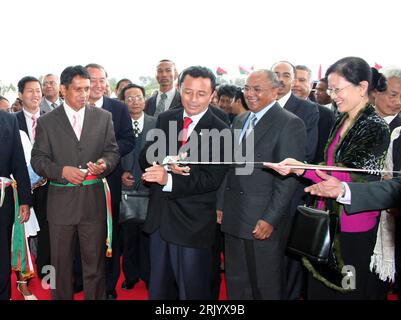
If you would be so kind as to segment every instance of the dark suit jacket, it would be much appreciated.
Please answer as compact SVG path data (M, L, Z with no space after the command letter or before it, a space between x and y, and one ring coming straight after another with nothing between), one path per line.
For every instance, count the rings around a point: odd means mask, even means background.
M146 100L144 112L149 115L154 116L156 110L156 106L157 96L161 93L159 92L155 95ZM176 89L174 97L168 109L171 109L175 107L176 106L181 104L181 100L180 93Z
M120 101L104 96L103 101L102 109L109 111L112 115L115 137L117 142L120 155L121 158L133 150L135 142L134 138L131 118L126 105ZM122 174L120 161L112 173L107 178L110 188L113 207L113 220L118 221L119 206L121 195L121 174Z
M283 178L270 170L257 166L250 175L237 175L234 168L230 168L227 177L227 183L224 198L222 231L240 238L254 240L252 232L258 220L263 219L280 231L283 218L288 215L290 201L298 185L297 180L293 177ZM305 126L300 119L282 108L276 103L258 122L254 129L254 161L278 162L288 157L304 160L305 155L306 133ZM233 129L241 130L250 112L246 112L238 116L233 123Z
M324 161L324 152L330 133L335 121L335 117L333 112L328 108L316 103L319 111L318 132L318 141L317 148L315 156L313 163L319 163Z
M401 136L394 140L393 145L393 166L394 164L393 170L398 171L400 171L401 167ZM391 132L397 127L401 126L401 119L400 115L398 115L389 123L390 131Z
M150 199L147 218L144 227L145 232L152 233L159 229L162 238L166 241L184 246L198 248L207 248L213 245L216 227L216 192L222 181L227 169L225 165L190 165L191 170L189 176L184 176L172 174L172 192L162 192L162 186L155 184L151 184ZM200 143L205 135L200 134L201 129L216 129L220 131L229 127L208 110L199 121L187 142L185 146L191 146L190 152L198 152L198 161L212 161L212 140L208 139L205 143ZM183 127L183 108L166 111L158 115L156 128L163 130L166 134L167 149L170 155L177 154L180 143L176 137L174 142L177 146L169 146L169 136L173 140L177 132L169 132L169 123L176 123L179 133ZM149 142L147 146L141 152L140 161L142 168L150 166L146 157L146 152L153 142ZM223 141L220 145L220 159L223 159ZM209 148L205 160L202 148ZM197 135L198 143L194 142ZM158 155L163 159L164 155Z
M142 149L146 143L146 136L148 132L156 126L156 117L150 116L144 113L144 124L143 129L136 140L135 144L135 148L121 159L121 165L124 172L126 171L131 172L135 179L135 183L140 182L141 182L141 176L143 172L139 164L139 155ZM139 190L143 191L150 189L141 183L139 183ZM125 187L123 184L123 189L129 189L131 188Z
M19 201L20 204L31 204L31 189L29 177L20 136L17 119L12 115L0 110L0 177L5 177L10 178L11 173L17 182ZM13 223L14 219L14 205L12 191L10 187L5 190L6 194L3 205L0 209L0 224L9 225Z
M116 142L110 113L104 111L95 107L86 107L83 128L80 141L78 140L65 112L64 107L60 107L40 117L37 122L36 137L32 152L31 164L35 172L51 181L66 184L67 182L62 176L62 170L64 166L71 166L85 169L88 161L94 162L101 157L105 160L107 168L100 178L108 175L116 166L119 161L118 147ZM98 221L106 218L104 203L104 193L102 184L98 184L90 186L62 188L49 185L48 196L47 216L49 222L54 224L71 225L84 221ZM84 203L77 201L76 193L84 192L86 199Z
M306 127L307 136L306 153L306 160L310 164L314 159L318 142L318 131L319 111L317 105L309 101L301 99L292 94L287 102L283 107L297 116L302 119Z
M387 208L400 207L401 201L401 178L395 178L391 180L378 181L366 183L348 183L351 191L351 205L346 205L344 206L347 213L351 214L360 212L385 209Z

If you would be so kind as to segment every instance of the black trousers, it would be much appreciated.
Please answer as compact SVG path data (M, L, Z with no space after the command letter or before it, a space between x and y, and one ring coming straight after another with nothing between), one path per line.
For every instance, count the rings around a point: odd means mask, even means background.
M120 224L120 239L122 258L122 268L126 280L130 282L138 282L140 279L147 283L149 282L150 270L149 238L149 236L143 232L143 223L139 223L128 220Z
M196 248L186 247L170 243L162 239L159 230L150 235L150 250L151 268L149 290L149 298L159 300L170 300L174 299L187 300L211 300L211 288L212 248Z

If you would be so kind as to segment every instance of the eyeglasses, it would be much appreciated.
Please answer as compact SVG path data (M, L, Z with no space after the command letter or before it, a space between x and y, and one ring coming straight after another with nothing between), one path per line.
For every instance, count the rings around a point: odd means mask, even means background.
M131 102L139 101L143 101L144 99L144 97L140 95L136 95L138 96L129 96L125 98L125 101L128 102L133 103Z
M264 91L266 91L270 89L263 88L256 86L255 87L245 86L242 90L243 93L247 93L247 94L252 92L252 91L256 94L260 94Z
M337 96L341 91L353 85L354 84L350 84L342 88L334 88L336 89L328 88L326 91L326 93L330 96L332 96L333 93Z

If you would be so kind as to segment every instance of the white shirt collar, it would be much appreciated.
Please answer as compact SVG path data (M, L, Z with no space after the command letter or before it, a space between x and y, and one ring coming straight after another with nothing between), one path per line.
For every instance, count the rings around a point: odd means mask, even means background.
M396 118L398 114L395 115L387 116L382 119L388 124L390 124L395 118L395 116Z
M131 118L133 127L134 127L134 121L138 121L138 126L141 132L143 131L144 123L144 113L143 111L139 119L135 120L136 119Z
M59 98L54 102L58 108L59 105L60 107L61 102L60 98ZM44 98L46 102L49 106L52 106L53 102L50 101L46 98Z
M80 118L80 123L82 129L83 127L83 125L85 113L85 107L81 108L78 112L73 109L68 105L66 101L65 100L63 105L69 121L72 127L73 125L73 117L75 114L79 114Z
M33 123L32 116L34 115L37 120L40 116L40 109L35 113L33 114L24 108L23 109L23 114L24 114L28 132L29 137L32 144L34 143L32 128Z
M167 97L165 101L165 107L164 111L165 111L169 109L176 92L176 89L173 87L172 89L164 93L168 96ZM157 106L159 102L163 93L160 90L157 95L156 104Z
M96 107L101 108L102 108L104 99L103 95L102 97L97 100L94 104Z
M188 129L187 137L189 137L196 126L197 124L204 115L208 110L208 108L206 108L206 110L196 115L190 116L189 117L184 108L183 116L183 120L186 116L187 117L191 118L192 122L189 126Z
M281 105L279 106L284 107L285 105L288 101L290 97L292 92L291 93L291 89L288 93L281 98L276 101Z

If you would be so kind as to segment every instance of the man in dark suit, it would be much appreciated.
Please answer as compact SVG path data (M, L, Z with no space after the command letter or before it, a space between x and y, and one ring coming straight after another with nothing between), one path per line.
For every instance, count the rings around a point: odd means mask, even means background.
M318 128L318 141L314 159L313 159L312 163L321 163L324 159L324 152L325 148L331 129L334 124L335 118L334 113L328 108L323 106L318 103L315 103L318 108L319 113ZM294 95L301 99L314 103L314 102L309 100L310 95L312 88L312 72L307 66L301 65L297 65L295 68L296 72L294 81L291 90Z
M43 93L43 97L40 104L40 108L41 112L45 113L53 110L61 105L62 101L59 94L59 85L60 85L58 76L52 74L48 74L44 76L42 84Z
M149 186L142 183L141 178L143 171L140 166L138 160L140 152L145 145L147 133L156 126L156 117L149 116L143 112L145 104L145 92L144 88L135 84L129 84L122 90L121 95L128 107L129 112L131 116L134 130L135 142L135 148L121 159L121 163L123 172L122 177L123 190L137 190L144 193L149 193ZM149 238L143 231L143 223L131 219L126 221L120 222L120 238L122 246L122 252L123 258L122 263L122 267L125 279L122 285L122 289L132 289L141 278L148 286L149 280L150 267L149 248Z
M112 172L119 161L118 147L114 134L111 113L92 107L85 107L89 97L90 87L89 73L82 66L66 67L61 76L61 90L66 102L58 108L42 116L38 121L35 141L32 152L31 164L35 172L51 181L49 187L47 209L50 233L51 261L56 273L56 287L52 291L52 299L73 299L73 260L77 236L79 236L79 244L82 255L85 299L106 299L104 262L106 231L106 201L103 186L100 179Z
M178 91L175 87L174 82L177 80L178 74L174 61L164 59L159 62L156 68L156 79L159 84L159 89L156 95L151 96L150 98L146 100L145 107L145 113L149 115L157 117L160 113L170 109L176 106L181 104L180 96Z
M143 229L150 234L150 248L151 270L149 293L150 299L211 299L211 290L212 249L216 228L216 192L222 181L227 169L225 165L190 165L186 168L179 168L175 165L171 166L172 172L168 173L164 167L153 162L151 148L154 147L151 141L141 153L140 162L142 167L146 169L142 179L151 183L150 199L147 218ZM180 90L183 107L167 111L158 116L156 128L166 139L157 151L156 158L161 162L166 157L164 146L171 156L187 150L191 161L211 161L216 152L220 162L223 158L223 139L220 133L226 133L232 139L228 127L208 109L217 82L212 71L203 67L188 67L180 77ZM214 138L209 133L213 128L220 143L219 148L213 147Z
M104 68L97 64L89 64L85 66L90 75L91 84L89 100L90 104L108 111L112 114L113 125L116 139L118 144L120 156L122 157L132 151L135 144L131 119L126 105L120 101L104 96L107 80L107 74ZM108 299L116 299L117 296L115 288L120 274L120 259L118 233L118 227L119 213L121 194L121 178L122 172L120 162L107 178L110 188L112 201L113 223L113 251L116 253L110 258L106 258L106 287Z
M19 202L19 210L20 224L28 221L30 213L29 207L31 203L31 188L18 126L16 118L12 115L0 110L0 177L10 179L10 174L17 181ZM11 297L11 256L10 252L11 246L12 229L15 217L14 212L14 204L12 187L4 182L4 193L0 197L3 201L0 205L0 300L9 300ZM1 181L0 183L0 194L3 187Z
M312 163L315 157L318 140L318 130L319 112L317 106L313 103L299 98L292 93L291 89L294 83L296 75L295 67L289 62L285 61L281 61L274 64L271 69L277 75L281 85L278 91L278 103L285 109L291 112L303 120L307 131L306 155L305 159L308 163ZM286 289L283 293L283 299L290 300L299 299L302 293L301 265L297 257L293 257L288 254L285 260L285 267L287 275L284 279ZM290 213L292 217L296 214L296 209L298 205L302 203L304 195L303 186L300 185L295 195L291 200ZM292 221L288 222L288 236Z
M236 174L235 169L231 168L228 174L224 200L222 230L225 234L225 264L228 299L281 299L283 269L284 265L284 244L290 202L299 184L293 176L288 179L282 179L272 172L256 166L250 175L242 175ZM282 108L276 101L280 83L273 72L266 70L259 70L249 75L244 90L244 95L250 111L237 116L232 126L234 130L242 130L238 141L232 143L240 143L240 150L245 150L250 147L252 151L250 161L280 161L280 158L295 155L305 159L306 132L305 126L299 118Z
M21 79L18 83L18 93L23 109L16 113L20 130L25 132L33 145L35 138L36 127L38 118L44 114L45 112L40 109L42 90L39 80L34 77L26 76ZM47 196L48 184L47 184L33 190L33 205L40 229L37 238L37 251L36 260L37 270L39 278L43 278L46 274L41 272L43 267L50 264L50 255L49 230L47 218Z

